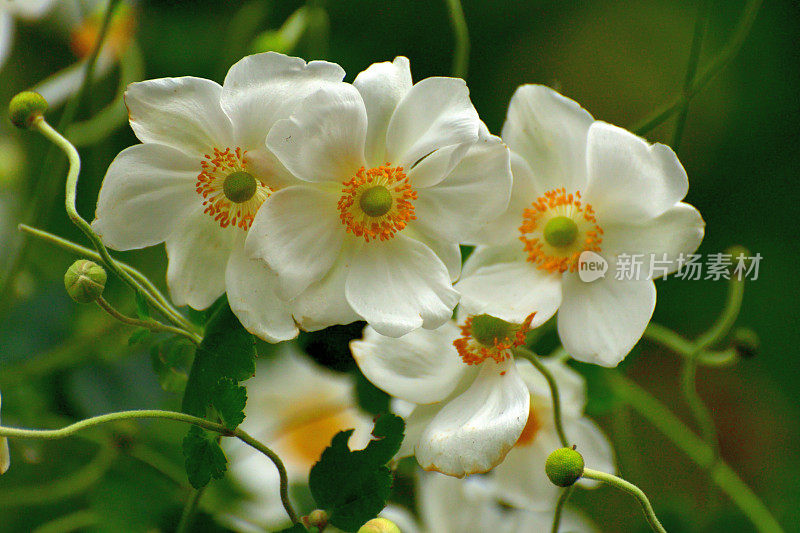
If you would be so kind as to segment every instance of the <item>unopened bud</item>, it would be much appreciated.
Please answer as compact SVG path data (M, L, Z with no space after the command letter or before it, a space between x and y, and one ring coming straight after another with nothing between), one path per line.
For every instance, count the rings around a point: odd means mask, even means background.
M302 518L302 522L308 527L314 527L321 531L327 527L329 519L329 515L326 511L319 509L313 511L308 515Z
M11 121L15 126L25 129L29 129L32 125L35 119L44 115L48 108L48 103L40 94L30 91L25 91L18 94L12 98L9 104L9 113Z
M749 328L737 328L732 335L732 343L734 348L739 356L745 358L749 358L753 357L757 354L760 347L760 340L756 332Z
M72 299L79 303L90 303L95 301L102 295L105 285L107 279L107 275L103 267L91 261L82 259L74 262L69 268L65 274L64 281L66 290Z
M384 518L376 518L367 522L359 529L357 533L401 533L401 532L398 526L389 520Z
M584 465L584 460L580 453L573 448L565 447L553 451L548 457L546 461L545 468L546 473L551 482L556 485L562 487L567 487L572 485L583 475Z

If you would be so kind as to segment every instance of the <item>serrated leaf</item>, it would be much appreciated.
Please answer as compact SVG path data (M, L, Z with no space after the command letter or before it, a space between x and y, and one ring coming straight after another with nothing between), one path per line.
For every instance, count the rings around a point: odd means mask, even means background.
M213 405L223 423L228 429L233 430L243 421L245 417L244 410L247 399L247 391L245 387L239 385L230 378L225 378L218 382L213 395Z
M182 446L188 478L192 486L196 489L200 489L204 487L210 482L211 478L218 479L222 478L227 468L227 460L215 436L208 433L197 426L192 426L183 441Z
M150 308L143 294L137 289L134 294L135 294L135 299L137 310L137 316L141 319L147 319L151 318Z
M183 411L194 416L206 417L208 409L213 405L217 384L223 379L230 379L237 383L253 376L255 372L255 342L253 336L247 332L225 302L210 318L206 326L205 337L196 350L195 357L189 376L183 400Z
M191 364L194 345L187 340L176 336L157 343L150 350L153 368L157 375L161 386L165 391L179 393L184 391L188 378L188 370Z
M147 339L150 335L150 330L143 328L139 328L134 331L131 335L128 340L128 345L131 346L142 342Z
M405 423L401 418L394 415L383 415L377 419L373 433L374 438L364 450L350 451L347 443L354 430L343 431L334 436L331 443L311 470L309 478L309 486L319 508L330 510L330 524L345 530L353 531L375 516L383 509L390 494L392 483L392 474L386 464L396 454L402 442Z

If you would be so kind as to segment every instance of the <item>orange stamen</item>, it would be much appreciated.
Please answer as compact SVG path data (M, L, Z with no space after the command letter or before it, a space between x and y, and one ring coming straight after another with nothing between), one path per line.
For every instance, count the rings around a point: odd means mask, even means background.
M465 322L460 328L462 336L452 342L464 362L468 365L478 365L491 358L496 362L500 363L511 357L510 348L522 346L526 343L526 334L530 329L530 325L535 313L531 313L514 331L513 335L505 338L494 338L491 346L484 345L476 340L472 335L472 316L468 317Z

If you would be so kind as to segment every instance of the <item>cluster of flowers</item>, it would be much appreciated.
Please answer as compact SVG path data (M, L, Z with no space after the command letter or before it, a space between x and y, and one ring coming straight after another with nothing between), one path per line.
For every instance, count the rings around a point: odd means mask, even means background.
M463 79L436 77L413 83L407 58L372 65L347 84L340 66L268 53L246 57L230 68L223 85L193 77L159 79L132 84L126 94L131 126L142 143L122 151L107 170L92 227L111 248L129 250L165 242L169 261L167 280L174 302L203 310L225 292L232 309L250 332L271 343L291 339L301 330L316 330L361 319L369 323L362 340L352 343L353 354L365 377L397 399L396 410L407 413L407 435L400 455L415 455L424 468L458 477L490 470L506 501L530 508L532 501L552 503L553 489L541 468L548 453L558 447L548 386L528 361L515 362L512 350L525 343L525 333L557 314L558 332L566 351L577 360L609 366L618 364L641 337L657 301L653 279L581 281L577 273L579 256L586 251L601 254L613 269L620 254L644 253L669 258L672 272L678 268L676 257L694 252L702 241L704 222L695 208L682 202L689 188L686 174L671 148L648 142L620 128L596 120L578 104L543 86L521 86L512 98L501 138L491 134L477 115ZM546 361L562 389L566 429L592 467L613 471L611 448L597 428L583 416L584 381L561 361ZM463 267L459 244L477 245Z

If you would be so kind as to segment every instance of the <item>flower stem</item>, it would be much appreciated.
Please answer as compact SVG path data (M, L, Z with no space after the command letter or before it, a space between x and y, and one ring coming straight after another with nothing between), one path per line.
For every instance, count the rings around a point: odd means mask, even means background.
M696 350L695 343L686 339L672 330L662 325L651 322L647 327L644 333L644 337L648 339L663 345L678 354L686 358L690 357ZM738 355L733 347L721 351L701 350L698 353L697 361L699 365L713 367L723 367L728 366L734 363L738 360Z
M39 526L31 533L70 533L76 531L84 531L91 528L100 522L100 516L90 510L80 510L57 518Z
M17 438L31 438L51 440L66 438L82 430L121 420L142 419L163 419L192 424L227 437L235 437L268 457L277 468L280 478L280 492L283 505L293 523L297 523L299 519L293 508L288 496L288 476L284 465L280 457L268 447L254 438L243 430L239 428L232 431L222 424L180 412L159 410L131 410L110 413L82 420L59 429L45 430L20 429L0 426L0 437Z
M704 68L700 72L694 80L689 90L684 92L654 112L631 129L636 133L642 136L666 120L675 112L680 109L708 83L728 65L737 54L747 37L759 10L763 0L750 0L745 7L743 15L734 31L734 35L723 50Z
M454 32L455 46L451 72L454 77L465 78L468 72L470 44L467 25L465 19L462 5L460 0L446 0L451 23Z
M79 154L73 145L57 131L53 128L40 116L34 122L33 127L64 151L68 158L69 168L66 183L66 192L65 205L68 216L76 226L84 232L99 253L103 262L119 277L135 290L141 292L148 302L178 325L181 321L171 313L170 309L162 304L146 290L126 271L112 258L100 239L94 232L88 222L80 216L76 208L76 193L81 164ZM198 334L191 334L198 344L202 339Z
M514 354L530 361L539 372L543 375L547 382L550 389L553 405L554 421L557 433L562 446L569 447L570 443L567 438L563 427L560 396L557 383L552 374L541 361L538 356L526 348L521 347L517 347L512 350Z
M722 459L715 459L714 454L707 444L686 427L680 419L658 400L637 384L617 372L610 375L616 394L662 433L701 468L710 470L712 480L753 524L759 533L783 533L783 529L760 499Z
M565 506L574 489L575 485L572 485L562 490L556 503L556 504L551 533L558 533L563 512Z
M614 475L585 468L582 477L602 482L613 486L628 493L636 498L640 504L648 522L652 530L661 533L666 533L666 531L658 519L647 497L643 491L631 483Z
M166 332L184 336L194 343L200 345L197 335L182 329L167 325L153 319L148 319L144 320L126 316L113 307L107 300L100 296L96 301L99 307L106 311L110 316L123 323L134 326L145 328L155 332Z
M192 520L198 508L200 500L204 492L204 488L200 489L194 489L191 494L184 508L177 528L175 533L189 533L192 521Z

